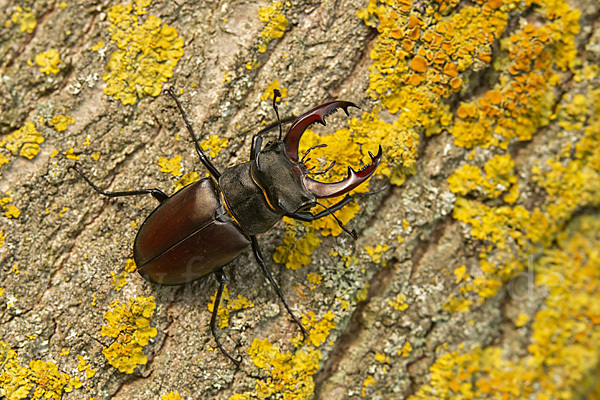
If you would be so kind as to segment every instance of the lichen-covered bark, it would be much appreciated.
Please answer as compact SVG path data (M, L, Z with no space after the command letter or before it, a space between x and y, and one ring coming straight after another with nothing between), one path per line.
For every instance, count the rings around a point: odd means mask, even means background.
M0 2L0 191L0 397L25 398L27 394L69 399L142 398L228 399L465 398L584 398L595 391L600 357L600 271L598 206L600 202L600 7L596 1L420 1L160 2ZM149 196L109 199L96 194L69 166L75 163L101 188L120 190L158 187L169 194L186 183L205 175L171 98L159 94L164 87L174 87L214 163L220 170L247 160L252 134L275 119L270 94L278 87L284 95L279 107L282 116L297 115L334 97L361 104L348 121L341 112L329 118L327 127L306 133L302 146L329 145L311 152L312 166L327 167L326 158L337 166L320 179L339 180L348 166L361 167L382 142L385 157L379 171L393 183L388 190L359 198L338 217L360 233L356 243L329 218L312 225L285 220L260 238L264 255L285 296L312 334L305 343L249 251L224 268L228 278L225 307L219 314L219 334L227 350L244 358L239 369L217 350L208 326L217 282L211 277L180 287L157 287L143 280L128 261L138 227L158 203ZM377 189L385 179L377 177L368 188Z

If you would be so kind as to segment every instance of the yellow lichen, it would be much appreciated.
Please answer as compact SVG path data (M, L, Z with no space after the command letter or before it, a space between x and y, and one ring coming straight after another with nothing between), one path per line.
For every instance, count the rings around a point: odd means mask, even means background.
M295 270L307 265L311 262L311 256L313 252L320 244L320 240L313 227L304 227L304 224L300 222L287 217L282 218L286 223L286 230L283 241L275 250L273 256L273 260L280 264L285 264L286 268Z
M55 49L51 49L36 55L35 60L36 64L41 67L40 72L47 74L56 74L61 70L57 67L61 62L58 51Z
M281 97L277 100L279 101L287 96L287 90L286 88L282 88L278 80L276 78L273 82L269 83L267 87L264 91L260 98L262 101L266 101L270 99L272 100L274 96L274 90L277 89L281 92Z
M318 369L321 358L321 352L317 350L298 350L294 353L282 352L266 339L262 340L255 338L247 351L256 367L268 373L268 379L256 379L255 395L248 393L232 395L228 400L239 400L257 397L261 399L281 397L285 399L306 400L312 398L314 391L314 382L312 377Z
M57 115L51 119L49 123L56 131L61 132L66 130L68 126L68 125L72 125L75 122L73 118L69 116Z
M139 4L116 5L110 8L108 14L108 19L111 24L109 30L112 41L116 43L118 49L111 53L103 78L106 82L104 93L126 104L133 104L145 95L158 96L162 88L162 83L172 76L174 68L183 54L183 40L177 36L177 30L165 24L161 26L161 19L151 15L142 23L139 16L145 14L145 8L150 2Z
M0 206L4 211L4 216L8 218L17 218L20 216L21 212L16 206L12 205L13 199L10 197L4 197L0 199Z
M600 359L600 348L596 345L600 340L600 307L597 299L600 293L600 217L583 216L575 219L565 231L558 235L557 245L546 250L534 267L537 285L545 286L548 291L544 306L535 316L531 325L532 337L525 356L506 359L500 347L493 346L483 349L476 347L468 351L461 350L441 355L431 367L430 384L421 387L411 400L435 398L443 399L464 398L491 399L501 394L503 399L546 398L577 399L578 395L597 373L596 368ZM515 325L522 326L530 320L526 314L520 314ZM563 277L559 283L553 279L558 276Z
M131 273L135 271L137 267L134 260L130 258L126 260L126 264L124 268L124 271L128 273Z
M283 36L285 30L289 24L286 18L282 13L283 6L281 2L277 1L268 6L264 6L259 9L259 20L262 22L267 23L260 35L261 39L260 43L258 45L258 51L263 54L266 50L268 45L272 40L280 38Z
M382 244L378 244L374 247L370 246L365 246L365 250L367 253L371 258L374 263L379 264L382 262L382 257L384 253L384 252L388 250L388 246L387 244L381 245ZM384 261L383 266L387 265Z
M34 360L30 361L29 367L24 367L19 365L15 351L13 351L8 343L0 342L0 392L6 399L15 400L28 398L39 399L43 398L58 400L62 399L65 393L69 393L76 389L80 388L82 384L78 378L74 378L59 369L57 365L50 361Z
M24 9L20 7L17 7L15 12L12 14L11 19L12 22L19 25L21 32L32 33L36 26L37 22L35 15L31 11L30 7L27 7Z
M317 347L324 343L328 336L331 330L336 328L336 322L334 321L335 317L331 311L329 311L319 320L313 312L308 312L308 315L302 315L301 322L308 331L309 335L306 339L313 347ZM303 343L303 335L301 334L291 341L297 346Z
M113 289L117 291L120 291L127 283L127 277L128 275L126 271L122 271L119 275L114 271L109 272L111 273L113 284Z
M68 159L79 160L79 156L75 154L74 149L74 148L70 147L65 153L65 157Z
M111 303L111 309L103 315L109 325L102 326L101 335L107 337L111 337L115 340L109 346L103 348L102 352L110 364L121 372L131 374L137 365L143 365L147 363L147 358L143 352L143 347L148 344L149 340L157 335L157 329L149 326L156 306L153 297L144 297L140 296L129 299L128 305L122 304L116 300Z
M526 314L522 313L520 313L517 317L515 324L516 327L520 327L524 326L530 321L530 317Z
M311 283L314 285L317 285L322 281L323 277L317 273L316 273L310 272L312 273L308 273L306 279ZM313 287L315 286L311 286L311 289L315 288Z
M477 194L482 198L492 199L497 198L503 193L512 188L516 184L517 179L514 173L514 162L508 153L504 155L497 155L484 164L485 176L479 168L468 164L464 165L453 173L448 179L449 189L454 193L465 196L473 192Z
M164 157L159 157L158 165L161 167L160 172L171 173L175 177L181 175L181 170L182 166L181 166L180 162L183 156L177 155L170 160Z
M186 186L201 179L200 175L196 172L192 171L183 175L179 180L175 182L173 190L173 194L174 193L180 190Z
M412 351L413 350L412 346L410 342L406 341L403 346L399 351L398 349L397 355L399 355L403 357L408 357Z
M230 311L235 311L254 307L254 304L246 298L239 294L237 298L231 298L229 289L225 286L222 295L217 313L219 318L218 325L221 328L225 328L229 326L229 321ZM209 312L213 312L216 299L217 291L214 292L216 293L211 296L211 300L207 305Z
M403 295L398 295L395 300L391 300L387 303L396 310L404 311L408 308L408 304L405 302L406 296L407 295L401 294Z
M221 149L228 147L228 138L221 138L215 134L211 134L208 139L204 140L200 142L200 146L204 151L208 151L211 158L216 157L220 153Z
M39 152L40 148L39 144L44 142L44 139L41 133L36 131L35 124L32 122L28 122L24 126L5 137L0 143L0 147L4 147L14 155L19 155L32 160Z
M368 388L377 384L377 381L373 378L374 377L370 375L363 381L362 396L362 397L366 397L367 392L366 394L367 388Z
M98 51L99 49L103 48L105 44L103 40L100 40L97 44L92 46L92 50L94 51Z
M78 356L79 363L78 364L78 370L81 372L85 372L86 379L90 379L94 376L96 371L88 365L88 361L82 356Z
M180 396L178 392L171 392L167 394L161 396L161 400L186 400Z

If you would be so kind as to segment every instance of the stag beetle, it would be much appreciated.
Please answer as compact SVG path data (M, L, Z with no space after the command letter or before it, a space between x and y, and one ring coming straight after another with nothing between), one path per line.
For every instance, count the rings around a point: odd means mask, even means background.
M97 192L108 197L131 196L149 194L161 203L147 218L141 226L135 239L133 250L137 271L148 281L164 285L184 284L214 273L219 285L210 322L211 331L220 351L236 364L241 363L224 350L215 332L216 318L226 279L223 268L250 246L258 263L290 315L306 337L307 333L301 322L292 312L265 264L256 236L267 231L284 216L303 221L312 221L329 215L333 216L341 227L356 239L356 232L347 230L333 213L352 201L355 196L346 194L368 179L375 171L381 159L382 151L381 145L376 156L370 155L372 162L358 171L348 168L348 177L338 183L323 183L312 179L304 161L309 149L301 161L298 155L299 140L309 125L317 122L325 125L325 117L341 108L348 115L348 107L359 107L348 101L334 101L318 106L295 119L282 141L282 126L276 103L281 94L275 89L273 103L278 123L262 130L253 136L249 161L228 168L221 174L203 152L181 104L171 88L167 92L173 99L181 114L202 163L209 171L210 177L191 183L170 197L158 189L145 189L128 191L108 192L100 189L78 169L77 164L71 167ZM263 135L279 126L279 139L262 146ZM318 202L316 198L330 198L345 194L345 198L328 208ZM322 206L324 211L312 215L310 209L316 205Z

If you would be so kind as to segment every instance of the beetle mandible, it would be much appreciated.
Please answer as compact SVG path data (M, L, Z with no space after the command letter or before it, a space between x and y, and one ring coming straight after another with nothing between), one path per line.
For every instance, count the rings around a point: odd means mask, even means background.
M325 117L341 108L348 115L348 108L358 106L348 101L334 101L323 104L296 118L282 140L282 126L276 103L277 98L282 96L278 90L274 90L273 107L277 116L278 123L262 130L253 136L249 161L228 168L221 174L207 157L199 145L196 135L178 99L171 88L167 92L173 99L181 114L202 163L209 170L210 177L191 183L170 197L157 188L126 191L108 192L100 189L78 169L77 165L72 166L95 191L107 197L118 197L151 194L160 204L141 225L134 242L133 250L137 271L148 281L164 285L175 285L187 283L213 273L219 283L210 323L211 331L220 351L236 364L241 363L224 350L215 332L216 318L226 278L222 268L251 246L255 258L290 315L306 337L306 330L287 304L282 293L265 265L256 236L267 231L284 216L303 221L312 221L329 215L333 216L341 227L356 239L355 230L349 231L333 213L352 201L356 196L347 193L367 180L375 171L382 157L381 145L376 156L369 153L372 162L358 171L348 168L348 177L338 183L323 183L312 179L306 166L304 160L312 148L299 161L298 148L302 133L313 123L325 124ZM263 135L279 126L279 138L262 147ZM345 194L344 198L329 208L318 202L317 198L331 198ZM313 215L310 209L318 204L325 210Z

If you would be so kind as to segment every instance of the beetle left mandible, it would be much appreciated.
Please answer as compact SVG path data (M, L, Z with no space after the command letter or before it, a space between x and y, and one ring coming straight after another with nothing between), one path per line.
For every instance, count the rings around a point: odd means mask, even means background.
M357 106L351 102L335 101L321 105L307 112L295 120L283 138L276 101L281 96L277 89L274 94L273 106L277 115L278 124L264 129L253 136L249 161L229 168L221 174L201 149L196 136L179 101L170 88L167 93L175 100L202 163L212 176L190 184L170 197L158 189L107 192L98 188L76 166L72 166L94 190L107 197L117 197L150 194L160 202L159 206L151 213L141 226L134 241L133 252L138 272L149 281L165 285L183 284L214 273L219 283L210 323L210 327L217 345L224 355L238 365L241 361L226 353L215 332L217 314L226 279L222 268L251 246L255 258L290 315L307 337L306 330L287 304L279 288L266 267L256 236L267 231L284 216L304 221L311 221L332 215L344 230L356 238L356 233L345 228L333 213L352 201L355 196L347 195L350 191L368 179L375 171L381 159L382 149L374 156L370 153L372 163L357 171L349 168L348 178L336 183L322 183L312 179L303 159L299 160L298 147L302 135L309 125L317 122L325 125L325 117L341 107L348 116L348 108ZM279 126L279 138L262 147L262 136ZM344 199L329 208L322 205L316 199L345 195ZM309 212L317 204L326 209L316 214Z

